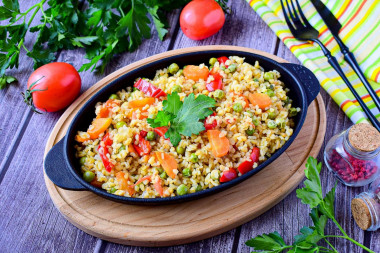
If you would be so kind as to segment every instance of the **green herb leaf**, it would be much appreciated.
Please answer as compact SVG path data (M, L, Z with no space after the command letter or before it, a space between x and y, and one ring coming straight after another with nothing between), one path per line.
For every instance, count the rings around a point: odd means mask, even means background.
M335 216L334 207L334 203L335 195L336 183L335 186L328 192L323 200L323 205L321 206L319 206L319 210L324 214L328 216L329 218L333 218Z
M325 215L319 213L318 208L313 208L309 214L313 221L315 230L321 235L324 235L324 231L327 221L328 217Z
M254 248L254 250L264 250L264 252L281 252L285 249L290 247L284 243L284 241L280 234L276 231L275 232L267 234L260 235L254 238L249 240L245 243L246 245Z
M297 192L297 197L301 199L302 203L306 204L313 208L319 205L322 201L322 195L321 184L319 176L321 169L322 164L318 162L315 158L311 157L309 157L307 161L306 166L305 174L308 179L304 182L305 187L300 189L297 189L296 194Z
M150 14L152 18L160 39L161 40L163 40L165 35L166 35L168 31L169 30L165 29L165 25L161 20L158 15L158 6L153 7L155 8L150 8L148 9L149 13Z
M181 108L182 108L183 102L181 101L179 96L177 92L173 92L175 93L169 94L167 96L167 100L164 100L163 103L163 110L174 115L176 115Z
M159 111L154 119L152 119L148 118L147 121L153 129L154 128L164 126L168 126L169 122L173 120L175 117L176 116L168 112L164 111Z

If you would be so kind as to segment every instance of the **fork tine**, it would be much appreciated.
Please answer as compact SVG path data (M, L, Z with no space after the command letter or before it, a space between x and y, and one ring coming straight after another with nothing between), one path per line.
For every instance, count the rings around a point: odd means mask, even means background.
M296 4L298 8L299 13L303 22L304 22L305 26L311 26L310 24L304 15L299 3L298 0L294 0L296 1Z
M298 16L296 8L295 8L292 0L290 0L293 11L293 15L294 15L296 20L300 20L299 16Z
M288 1L289 0L285 0L286 4L289 14L289 15L293 22L294 22L295 18L293 15L293 14L289 6Z
M283 0L280 0L284 16L286 22L292 34L294 35L295 31L295 30L290 20L289 19L288 15L283 3Z

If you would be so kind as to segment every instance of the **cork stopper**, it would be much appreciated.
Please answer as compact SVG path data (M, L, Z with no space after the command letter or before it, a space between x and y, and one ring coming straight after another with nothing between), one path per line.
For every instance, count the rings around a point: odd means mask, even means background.
M368 208L366 204L362 199L356 198L351 201L351 211L356 223L361 229L366 230L370 227L371 227L372 223L370 213Z
M380 134L374 127L367 123L360 123L351 127L348 134L349 141L354 148L361 151L366 152L370 152L375 150L380 147Z

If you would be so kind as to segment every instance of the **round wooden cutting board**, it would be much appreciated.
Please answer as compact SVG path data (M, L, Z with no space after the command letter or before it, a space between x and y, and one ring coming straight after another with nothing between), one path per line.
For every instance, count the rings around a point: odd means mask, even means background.
M306 119L302 129L293 143L277 160L249 179L231 188L216 194L197 200L174 205L152 206L142 206L122 204L105 199L87 191L74 191L64 190L56 186L45 176L45 181L50 195L55 205L68 221L80 229L99 238L117 243L140 246L165 246L183 244L211 237L229 230L249 221L263 213L275 205L297 187L304 177L304 164L309 156L317 156L321 147L326 129L326 118L323 100L320 95L309 106ZM63 138L72 119L84 103L101 88L118 77L135 68L153 61L180 53L216 49L238 50L260 54L280 62L287 62L278 57L259 51L245 48L229 46L207 46L176 50L153 56L125 67L109 75L94 85L77 99L66 111L57 123L48 140L45 151L45 156L53 145Z

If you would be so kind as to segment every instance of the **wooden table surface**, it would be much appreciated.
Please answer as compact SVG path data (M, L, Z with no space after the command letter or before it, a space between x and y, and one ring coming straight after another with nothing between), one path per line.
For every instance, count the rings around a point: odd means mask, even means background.
M46 141L53 127L63 112L36 115L24 103L20 93L25 90L27 80L32 71L33 62L22 53L19 69L8 72L19 78L19 83L0 91L0 155L0 252L250 252L250 248L245 245L245 241L259 234L277 231L284 236L286 242L291 243L301 227L311 225L311 220L308 215L310 209L298 200L294 191L276 206L257 218L239 227L218 236L190 244L164 248L148 248L125 246L107 242L86 234L66 221L53 205L44 183L43 172L43 156ZM174 49L194 46L219 44L243 46L260 50L276 55L294 63L300 63L244 0L229 0L233 13L227 16L225 25L219 33L202 41L193 41L184 36L179 26L179 9L169 15L170 33L163 42L159 40L155 31L152 39L144 41L137 51L120 55L109 64L104 74L100 76L89 72L81 72L82 92L105 76L126 65L152 55ZM335 203L337 219L350 236L376 252L380 252L380 232L364 232L354 223L350 210L350 202L353 197L369 187L351 188L338 184ZM321 93L325 103L327 115L327 130L324 144L318 157L321 161L324 146L331 137L350 126L351 122L323 89ZM77 69L86 61L83 50L58 52L57 61L72 63ZM359 248L344 240L330 240L340 252L363 252ZM324 165L322 173L322 185L329 190L336 181ZM334 224L328 223L325 234L339 234L339 231ZM26 46L30 48L36 34L27 34ZM35 2L23 0L20 6L24 11Z

